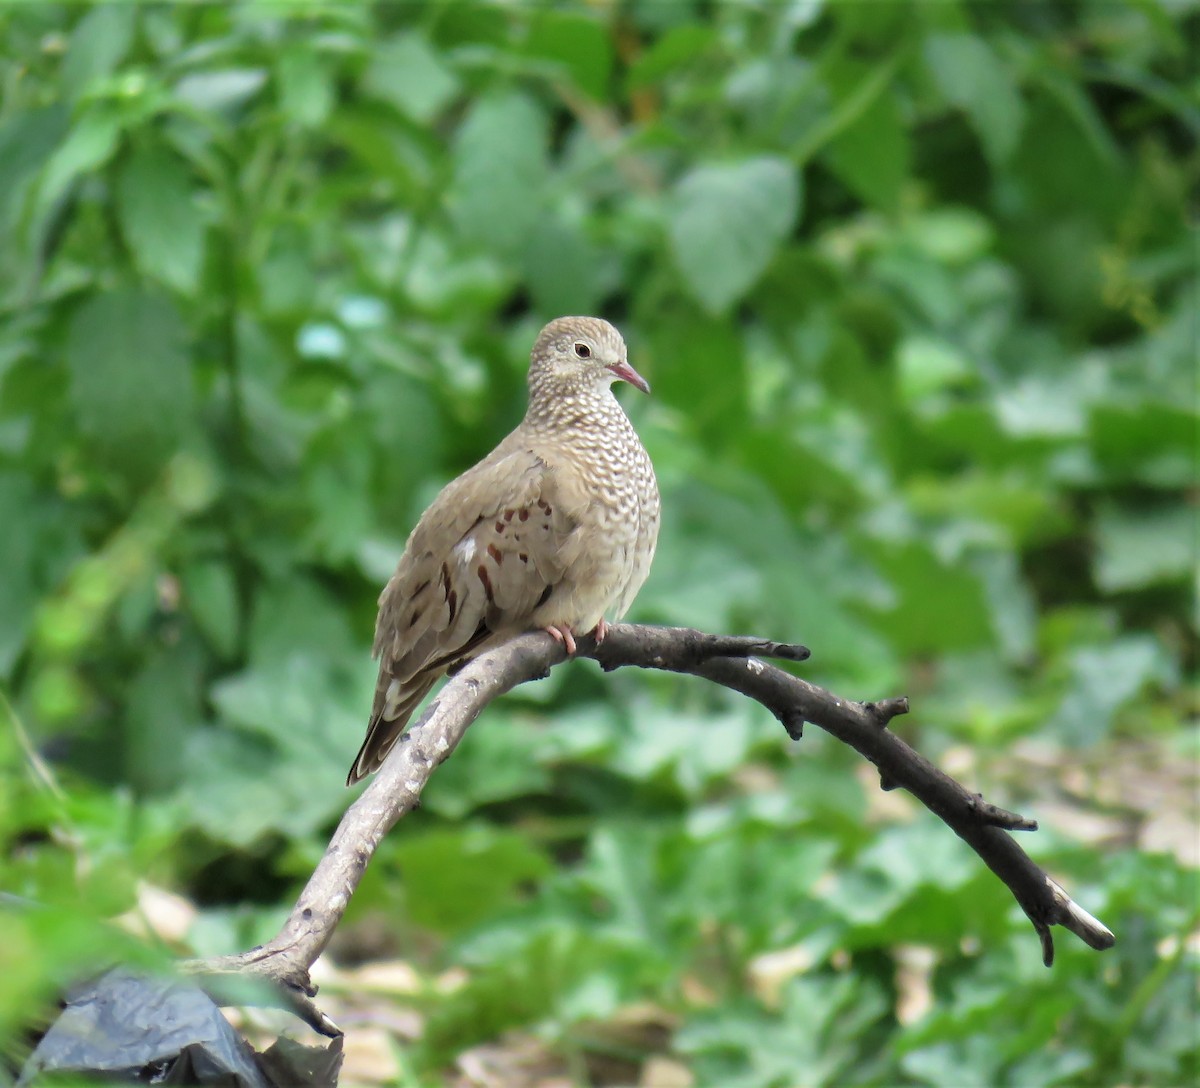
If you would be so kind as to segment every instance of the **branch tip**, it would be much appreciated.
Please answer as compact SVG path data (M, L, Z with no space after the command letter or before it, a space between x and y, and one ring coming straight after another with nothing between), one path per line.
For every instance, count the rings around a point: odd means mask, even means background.
M885 728L892 719L909 712L909 703L907 697L902 696L864 703L863 708L872 718L879 728Z
M1075 934L1093 949L1104 952L1115 944L1115 936L1105 925L1074 901L1059 884L1050 877L1045 877L1059 912L1055 921Z
M800 662L808 660L811 656L810 648L800 644L772 643L770 651L762 655L782 660Z
M779 714L779 719L790 739L797 742L803 738L806 719L801 715L792 710L786 710Z
M1053 966L1055 955L1053 936L1049 926L1044 923L1034 920L1033 924L1041 943L1043 963L1045 967L1049 968Z
M301 992L285 982L279 982L278 989L282 993L284 1007L289 1009L319 1035L324 1035L326 1039L335 1039L344 1034L343 1030L319 1009L313 998L317 996L317 987L310 985L307 992Z
M969 802L969 806L978 816L980 823L1005 829L1011 831L1038 831L1038 824L1036 820L1029 819L983 800L982 794L975 793Z
M301 1019L318 1033L329 1038L337 1038L344 1034L343 1030L316 1005L311 997L284 989L285 997L289 1008Z

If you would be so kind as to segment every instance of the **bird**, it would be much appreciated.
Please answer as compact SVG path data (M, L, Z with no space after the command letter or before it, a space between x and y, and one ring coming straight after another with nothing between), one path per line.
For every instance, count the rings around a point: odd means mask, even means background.
M349 786L378 770L404 731L413 712L439 678L519 633L541 629L575 655L576 635L592 633L599 643L628 609L649 573L659 533L660 495L651 460L612 390L613 383L626 382L648 394L651 387L629 363L623 337L611 323L597 317L562 317L548 323L537 336L529 358L527 410L521 422L488 455L442 489L411 531L395 572L381 593L373 647L379 669L367 734L346 779Z

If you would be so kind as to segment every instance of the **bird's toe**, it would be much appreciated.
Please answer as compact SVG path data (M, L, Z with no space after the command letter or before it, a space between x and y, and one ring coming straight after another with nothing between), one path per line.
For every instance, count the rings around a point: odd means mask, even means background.
M558 642L563 644L569 656L575 656L577 647L571 628L565 624L560 625L548 625L543 629L548 633Z

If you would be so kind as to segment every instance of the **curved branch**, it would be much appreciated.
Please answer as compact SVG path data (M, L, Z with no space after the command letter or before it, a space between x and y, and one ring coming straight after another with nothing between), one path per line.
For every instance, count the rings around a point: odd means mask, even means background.
M1053 964L1052 925L1062 925L1095 949L1109 949L1116 939L1104 925L1085 911L1025 853L1008 832L1037 829L1037 823L987 803L931 764L886 727L893 717L909 712L905 697L862 703L843 699L763 661L763 656L799 662L810 656L806 647L747 637L711 635L690 629L619 624L611 626L601 646L589 638L578 639L578 655L595 658L606 671L631 665L697 675L753 698L772 712L794 740L800 738L805 722L812 722L859 752L878 768L882 789L905 788L964 839L1013 894L1041 937L1044 963ZM187 968L204 974L251 973L281 986L292 1009L319 1032L337 1035L338 1029L316 1006L308 970L329 942L376 848L395 822L419 803L420 794L437 766L450 756L472 722L491 701L521 683L546 676L552 666L566 659L562 646L541 632L522 635L470 662L445 684L418 722L408 730L369 785L346 812L322 858L279 934L266 944L237 955L188 963Z

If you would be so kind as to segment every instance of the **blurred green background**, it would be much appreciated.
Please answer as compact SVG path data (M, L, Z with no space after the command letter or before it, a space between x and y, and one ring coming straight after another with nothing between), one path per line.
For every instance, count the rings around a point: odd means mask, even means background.
M528 347L546 318L596 312L619 324L655 396L621 393L661 476L665 521L656 566L630 618L806 642L814 656L797 672L852 699L908 694L914 711L893 728L970 787L1043 823L1021 843L1119 936L1101 955L1061 930L1052 971L1012 897L948 829L905 796L884 795L862 761L813 729L795 745L762 708L697 681L572 663L492 706L377 855L319 978L328 1011L349 1030L346 1083L467 1084L485 1066L498 1083L789 1088L796 1085L1179 1085L1196 1082L1196 238L1186 213L1197 179L1196 2L741 2L447 3L10 4L0 9L0 911L0 1084L5 1082L65 982L107 960L239 951L274 932L350 797L341 782L366 726L375 600L416 518L440 485L489 450L522 414Z

